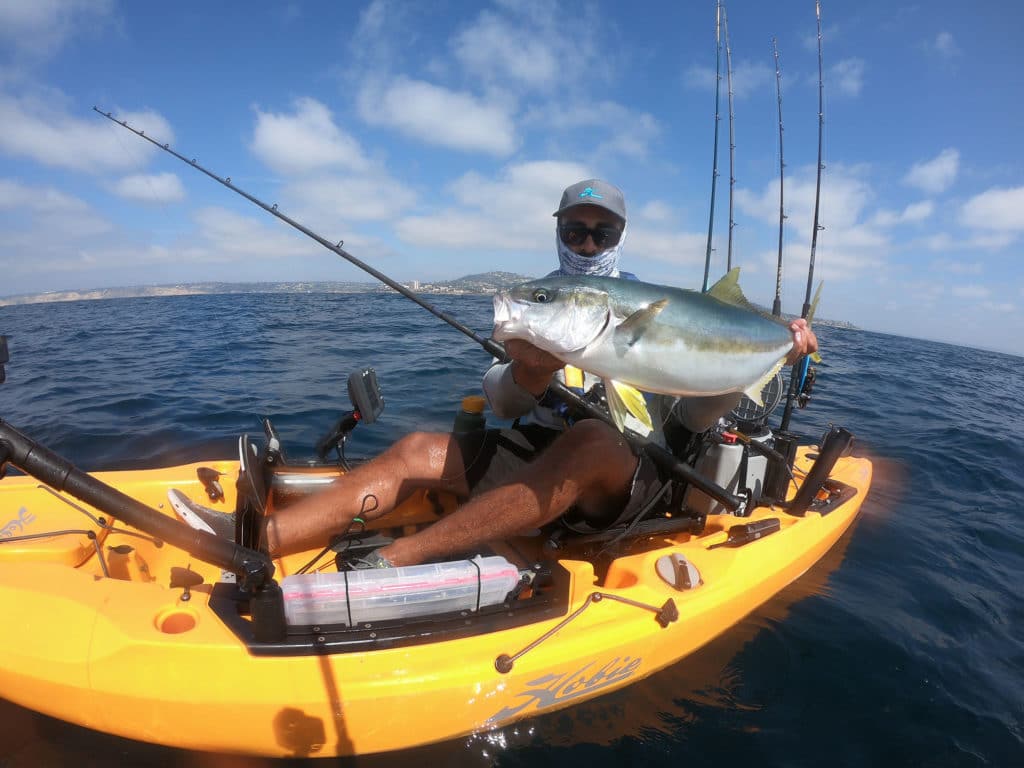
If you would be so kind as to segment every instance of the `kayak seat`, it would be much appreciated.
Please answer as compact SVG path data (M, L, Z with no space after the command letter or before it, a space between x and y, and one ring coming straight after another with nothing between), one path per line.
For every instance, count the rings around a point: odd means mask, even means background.
M102 544L109 530L100 523L101 514L91 507L62 495L47 487L24 478L24 482L9 482L0 484L0 562L43 562L78 567L95 554L97 544Z

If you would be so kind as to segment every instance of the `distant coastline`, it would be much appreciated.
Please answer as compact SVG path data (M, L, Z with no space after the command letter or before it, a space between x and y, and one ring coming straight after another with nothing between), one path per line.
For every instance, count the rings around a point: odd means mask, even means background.
M188 283L51 292L0 297L0 306L91 300L148 297L219 294L284 293L379 293L392 291L388 286L375 282L308 281L304 282L270 282L248 283L220 282ZM508 272L495 271L470 275L447 281L409 281L400 284L417 293L459 295L490 295L501 289L533 279L529 277Z
M0 297L0 307L32 304L128 298L220 294L297 293L389 293L392 289L378 282L309 281L305 282L272 282L250 283L214 282L121 287L72 291L61 291ZM532 279L531 277L503 271L492 271L445 281L408 281L400 284L418 294L431 295L491 295L498 291ZM819 318L814 321L818 326L837 327L859 330L853 323Z

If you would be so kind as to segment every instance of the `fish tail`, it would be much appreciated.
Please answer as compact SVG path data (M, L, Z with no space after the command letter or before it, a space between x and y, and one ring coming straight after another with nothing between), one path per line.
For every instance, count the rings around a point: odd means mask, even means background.
M820 280L806 318L808 326L810 328L819 303L823 286L823 281ZM816 363L821 363L822 359L818 352L814 352L810 357Z

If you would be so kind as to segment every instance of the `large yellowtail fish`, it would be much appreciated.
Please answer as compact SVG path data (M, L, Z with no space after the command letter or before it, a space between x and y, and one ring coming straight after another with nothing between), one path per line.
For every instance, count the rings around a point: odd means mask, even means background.
M760 405L762 388L779 371L794 342L786 322L752 308L739 289L737 267L705 293L624 279L584 276L554 276L532 281L498 293L494 298L495 340L522 339L604 380L612 417L621 430L626 410L632 410L628 388L673 396L709 396L741 391Z

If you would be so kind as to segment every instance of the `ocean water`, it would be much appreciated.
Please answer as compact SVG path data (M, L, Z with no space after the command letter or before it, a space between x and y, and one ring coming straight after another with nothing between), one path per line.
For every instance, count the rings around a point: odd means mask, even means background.
M875 481L858 522L830 553L800 580L699 652L648 679L596 700L495 731L400 753L330 761L281 761L194 753L116 738L37 715L0 699L0 768L47 766L221 766L229 768L318 764L488 766L735 766L1020 766L1024 755L1024 358L854 330L820 328L824 358L811 404L793 417L795 431L817 438L832 422L856 433L856 451L875 460ZM347 374L363 365L375 366L387 405L380 423L356 430L349 453L371 455L410 430L449 428L460 397L477 392L488 358L478 346L422 309L396 295L251 294L110 300L0 308L0 332L10 336L11 363L0 391L0 416L85 469L134 468L234 455L238 433L260 433L259 416L271 415L292 458L304 458L347 405ZM484 335L490 330L490 300L483 297L437 297L435 305Z

